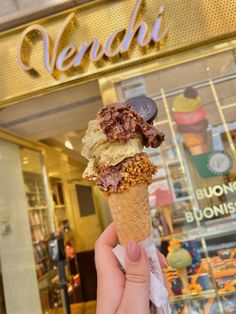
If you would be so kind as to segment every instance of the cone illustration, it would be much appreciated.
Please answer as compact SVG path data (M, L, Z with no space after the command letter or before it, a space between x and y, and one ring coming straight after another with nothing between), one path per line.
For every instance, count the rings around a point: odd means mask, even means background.
M176 272L178 276L181 280L184 288L186 292L189 292L189 284L188 279L187 268L182 268L180 269L176 269Z
M128 188L124 192L120 193L115 193L111 194L108 198L108 202L112 216L116 229L118 235L119 241L121 245L125 245L129 240L133 240L137 242L140 242L146 239L150 235L151 231L151 224L149 208L148 188L147 184L142 183Z
M192 155L197 155L202 153L206 153L208 151L207 142L207 133L205 132L196 134L187 133L183 133L182 136L185 144L189 149Z
M180 242L177 240L172 240L168 249L169 252L167 256L167 260L169 265L176 270L177 274L181 280L183 285L184 290L185 292L189 292L188 276L187 271L187 266L191 265L192 261L192 257L191 256L187 250L182 248Z
M173 223L170 209L171 203L172 205L174 201L172 193L169 187L167 186L163 187L159 187L149 194L151 195L155 195L156 198L155 201L157 207L161 208L161 210L166 222L170 233L172 234L174 230L173 227Z
M172 218L170 210L168 206L164 206L163 208L162 206L162 212L165 219L167 223L169 230L172 235L173 231L174 233L173 224Z
M183 141L190 151L192 155L197 155L209 152L208 151L207 142L207 134L208 122L206 119L206 113L204 108L202 107L201 102L196 89L192 87L187 87L183 94L179 95L174 99L173 106L173 114L177 127L178 132L182 135Z

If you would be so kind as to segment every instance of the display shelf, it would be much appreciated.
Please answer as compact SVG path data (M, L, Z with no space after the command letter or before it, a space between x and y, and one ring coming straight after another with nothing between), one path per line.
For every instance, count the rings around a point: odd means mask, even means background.
M161 237L161 241L168 241L172 239L179 238L180 238L184 235L183 234L182 232L178 232L180 233L175 233L170 235L162 236Z
M236 295L236 290L232 291L228 291L222 292L217 291L217 295L221 296L219 297L231 296L232 295Z
M39 280L50 272L52 266L51 265L47 247L47 242L49 238L50 234L49 223L48 206L44 205L46 202L46 196L45 194L43 177L39 173L27 172L23 172L24 177L25 189L26 194L28 202L28 211L29 221L31 232L32 244L33 248L36 267L37 276Z
M173 160L165 161L165 164L168 166L177 165L175 164L180 164L181 166L181 162L177 159Z
M215 298L217 295L215 291L215 290L211 289L213 290L209 290L201 292L194 292L187 294L185 294L177 296L171 297L170 300L171 303L174 303L182 301L195 300L200 300L212 298Z
M33 211L47 210L49 208L46 206L39 206L37 207L28 207L28 210Z
M45 240L33 241L32 244L34 245L41 244L39 243L44 243L48 242L48 239L43 239Z
M66 205L64 204L60 204L62 205L55 205L54 208L57 209L61 209L66 207Z
M184 201L193 199L193 197L191 196L188 196L184 197L176 198L175 202L176 201L177 202L183 202Z
M207 232L201 229L199 229L199 234L197 236L198 240L200 238L210 239L214 239L216 237L226 236L229 235L236 234L236 230L234 225L234 227L232 227L228 225L226 227L225 225L223 229L220 229L218 226L218 230L213 231L209 232Z
M50 183L53 201L54 203L54 209L56 228L62 232L66 231L63 229L65 229L64 225L69 225L68 213L67 212L67 207L65 203L64 190L63 183L62 185L62 180L59 178L50 177Z
M36 259L36 262L39 264L43 262L44 261L48 260L49 258L50 257L46 256L40 259Z
M198 240L202 238L209 239L214 238L217 236L219 237L236 234L236 222L230 226L228 225L221 229L217 228L217 230L210 232L206 232L205 229L201 228L194 228L187 230L189 231L175 233L165 236L161 237L161 240L170 240L176 238L177 238L184 241L191 240Z
M45 223L39 223L37 224L31 224L31 228L42 227L46 226L45 225Z
M56 268L53 268L53 269L44 275L39 278L38 281L39 283L50 277L52 277L57 276L58 272Z

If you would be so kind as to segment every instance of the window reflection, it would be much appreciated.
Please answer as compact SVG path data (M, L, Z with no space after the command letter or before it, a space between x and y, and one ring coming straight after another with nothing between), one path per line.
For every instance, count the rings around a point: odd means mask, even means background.
M173 313L232 313L236 311L235 294L236 286L235 282L236 246L235 238L236 216L236 165L235 161L236 133L236 74L235 51L225 52L148 74L122 82L117 83L117 94L120 101L124 101L131 97L138 96L140 91L155 100L159 111L159 115L154 123L166 136L166 140L158 150L146 149L147 154L158 169L149 188L151 213L154 229L158 231L161 237L163 253L168 254L178 243L191 254L192 260L191 265L187 266L188 288L184 285L178 270L174 266L168 267L165 271L171 296L172 307ZM134 89L136 79L139 83L139 89ZM122 91L125 85L126 91Z

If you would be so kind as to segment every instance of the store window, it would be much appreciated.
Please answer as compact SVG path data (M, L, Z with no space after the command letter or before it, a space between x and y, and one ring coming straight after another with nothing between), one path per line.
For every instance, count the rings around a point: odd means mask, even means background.
M231 50L214 55L119 82L115 85L119 101L125 101L132 97L144 95L151 97L156 101L159 112L155 125L167 135L165 141L158 150L147 149L150 159L157 165L158 170L149 189L151 211L154 229L159 232L162 242L162 250L169 258L169 266L165 271L169 288L173 313L232 313L236 311L236 172L236 50ZM180 266L177 268L176 259L180 259Z

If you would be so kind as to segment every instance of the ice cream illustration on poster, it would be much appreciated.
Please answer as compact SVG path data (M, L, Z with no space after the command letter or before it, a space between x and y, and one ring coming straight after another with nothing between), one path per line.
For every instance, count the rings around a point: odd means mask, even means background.
M220 134L217 134L218 138L218 143L221 143L220 147L215 145L212 146L209 142L208 130L210 125L206 117L206 112L196 89L192 87L187 87L183 93L176 96L173 102L173 117L176 123L178 132L181 136L184 144L188 149L191 155L191 159L200 177L205 179L217 176L221 176L230 172L233 162L229 153L224 150L224 146ZM214 145L214 140L217 136L212 136L212 142Z
M209 123L206 117L206 113L201 103L201 100L196 89L192 87L189 87L185 89L184 93L179 95L174 99L173 104L173 113L174 119L177 125L177 131L182 135L183 141L186 146L190 152L192 156L203 154L208 152L207 137L207 130Z

